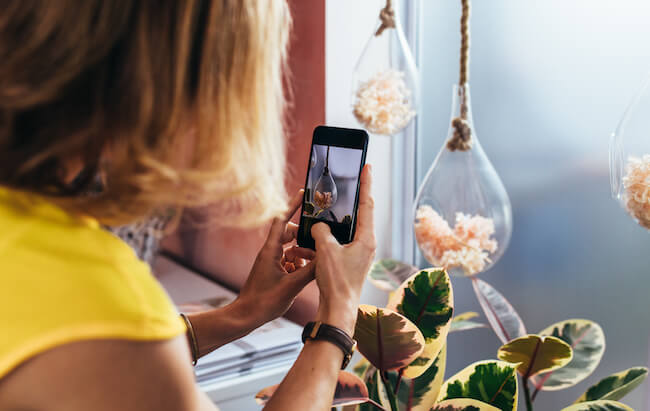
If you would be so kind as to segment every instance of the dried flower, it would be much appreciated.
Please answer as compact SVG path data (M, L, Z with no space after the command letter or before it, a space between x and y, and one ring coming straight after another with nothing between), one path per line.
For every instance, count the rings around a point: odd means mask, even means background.
M457 267L462 268L466 275L472 275L485 270L486 263L490 262L489 255L497 250L498 246L497 241L491 238L495 231L493 220L477 215L471 216L461 213L456 213L455 225L452 230L447 221L443 218L431 207L426 204L418 208L416 212L415 230L416 238L425 258L433 265L444 267L448 269Z
M319 207L322 209L327 209L331 207L333 201L331 192L324 192L322 193L318 191L314 191L314 203Z
M400 131L409 123L416 113L411 106L411 93L404 80L404 73L396 70L386 70L376 74L367 81L361 84L357 91L353 112L358 121L369 131L376 134L391 135Z
M625 190L624 199L627 210L638 222L642 226L647 229L650 229L650 155L646 154L641 159L633 157L629 158L626 168L626 174L623 178L623 185Z

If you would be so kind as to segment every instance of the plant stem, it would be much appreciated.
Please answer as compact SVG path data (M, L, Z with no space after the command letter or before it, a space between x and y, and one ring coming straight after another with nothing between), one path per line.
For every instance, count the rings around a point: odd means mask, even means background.
M397 404L397 400L396 396L393 392L393 388L392 388L387 376L387 371L380 371L380 374L382 381L384 384L385 391L388 397L390 407L392 411L399 411Z
M399 389L402 379L404 371L404 368L401 368L399 371L397 380L394 391L397 396Z
M532 397L532 401L535 401L536 397L538 394L540 390L540 388L538 387L536 387L534 392L533 393Z
M525 378L522 378L523 382L523 386L525 395L526 406L528 411L533 411L533 407L530 393L529 384L529 380L527 377L523 377Z

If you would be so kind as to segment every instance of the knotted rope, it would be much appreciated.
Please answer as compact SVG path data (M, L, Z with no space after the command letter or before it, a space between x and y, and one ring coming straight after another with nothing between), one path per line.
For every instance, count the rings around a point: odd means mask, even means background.
M380 12L379 18L381 22L381 24L377 30L375 36L381 35L385 29L390 28L395 28L395 14L392 5L392 0L387 0L384 8Z
M454 118L451 123L454 130L453 134L447 143L447 148L451 151L467 151L472 147L471 128L467 119L468 109L467 85L469 76L469 59L470 37L469 19L470 17L470 0L461 0L462 6L462 11L460 23L461 39L459 77L459 85L460 113L459 117Z

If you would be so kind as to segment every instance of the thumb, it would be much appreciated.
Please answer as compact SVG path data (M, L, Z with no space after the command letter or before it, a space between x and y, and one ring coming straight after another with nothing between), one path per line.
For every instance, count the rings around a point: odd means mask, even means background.
M335 245L340 246L338 242L332 234L329 225L322 223L318 223L311 227L311 234L315 242L316 250L321 249L324 247L330 247Z

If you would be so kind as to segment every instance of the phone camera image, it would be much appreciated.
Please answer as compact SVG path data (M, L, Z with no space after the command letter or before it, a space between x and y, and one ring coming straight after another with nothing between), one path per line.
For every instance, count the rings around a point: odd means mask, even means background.
M351 241L351 236L355 210L360 167L364 150L354 148L315 144L312 148L308 177L305 193L301 225L306 235L311 232L311 227L318 222L323 222L329 225L333 234L340 242L345 243Z

